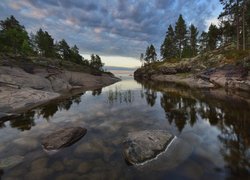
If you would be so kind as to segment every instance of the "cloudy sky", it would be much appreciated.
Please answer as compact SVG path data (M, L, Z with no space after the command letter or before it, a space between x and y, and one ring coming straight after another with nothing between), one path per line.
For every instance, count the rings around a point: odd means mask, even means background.
M85 58L89 58L89 54L93 53L101 55L102 58L106 65L116 66L133 67L140 65L138 58L141 52L145 52L146 47L150 44L154 44L158 50L165 35L166 30L169 24L174 24L181 13L189 26L192 23L198 27L200 31L205 30L211 22L216 23L216 20L222 8L218 0L0 0L0 20L4 19L13 14L29 32L35 32L41 27L52 35L56 41L64 38L71 45L76 44L79 48L81 53Z

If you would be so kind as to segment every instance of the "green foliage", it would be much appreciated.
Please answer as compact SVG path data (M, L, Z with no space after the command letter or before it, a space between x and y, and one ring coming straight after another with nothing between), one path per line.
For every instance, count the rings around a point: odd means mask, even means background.
M209 50L213 50L216 49L218 40L219 38L219 31L217 27L216 26L216 25L211 24L209 28L208 35L208 46Z
M248 51L238 50L234 49L236 50L229 50L222 52L226 58L230 60L233 59L235 61L240 60L247 56L249 56L249 52Z
M70 47L64 39L63 39L58 43L58 47L57 50L59 54L63 60L70 60L71 52Z
M30 42L28 34L25 29L24 26L21 26L14 16L10 16L5 20L0 21L0 28L1 26L0 33L0 37L1 47L0 51L5 52L17 54L22 54L23 50L25 50L25 53L30 53L31 51L30 45L29 42Z
M147 64L154 62L156 62L157 58L157 56L155 48L151 43L151 45L147 47L144 59Z
M177 49L175 39L175 34L173 29L171 25L169 25L163 44L161 46L161 55L163 58L164 59L169 59L173 58L177 56Z
M99 55L95 55L93 54L91 55L90 66L93 67L95 69L102 71L104 70L102 69L104 65L104 62L103 64Z
M191 55L192 57L197 55L198 51L197 46L198 48L197 42L198 44L198 37L197 39L199 32L198 30L192 23L189 29L190 33L189 42L190 40Z
M47 57L47 61L48 61L48 58L53 58L54 61L59 61L59 64L64 67L66 66L70 66L75 63L80 65L86 68L91 69L90 72L100 73L104 64L101 62L101 58L97 55L93 56L90 62L82 57L79 53L79 49L75 44L72 48L68 44L64 39L57 43L54 43L54 40L50 34L46 31L44 31L40 28L35 34L31 33L30 38L24 27L16 20L13 15L5 20L0 21L0 50L3 54L8 53L19 55L28 56L32 55L35 56L39 55L39 58L43 57ZM48 62L43 63L48 65Z
M44 31L40 28L37 32L35 36L35 44L36 42L38 52L36 52L42 56L47 57L55 57L56 51L55 52L54 40L51 36L47 31Z
M183 19L182 15L180 15L177 22L176 21L175 31L176 41L178 49L178 53L180 58L182 57L182 51L183 51L186 39L186 36L187 32L185 20Z

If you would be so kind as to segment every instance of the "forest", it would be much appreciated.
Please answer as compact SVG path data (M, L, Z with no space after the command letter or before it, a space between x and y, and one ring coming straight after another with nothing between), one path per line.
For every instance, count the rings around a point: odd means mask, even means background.
M227 46L231 45L239 53L250 49L250 1L242 0L230 1L232 0L220 0L220 2L223 6L223 12L221 12L218 18L219 22L218 26L211 24L210 25L207 32L205 31L200 32L196 26L192 24L188 27L184 17L180 14L178 19L174 26L170 24L167 29L163 42L160 48L160 54L162 60L166 60L188 58L194 57L199 54L214 50L218 48ZM156 48L152 44L148 46L145 53L141 53L140 58L141 61L147 64L153 62L157 60Z
M26 57L40 57L53 58L60 59L62 63L62 61L69 61L78 64L86 66L90 66L91 68L103 71L103 64L99 55L91 54L91 60L84 59L80 54L79 49L77 45L71 46L67 43L65 39L59 41L55 41L51 35L46 31L45 31L40 28L35 34L31 32L29 35L27 31L24 26L20 24L18 20L13 16L8 17L4 20L0 20L0 54L10 54L15 56L15 57L19 56Z

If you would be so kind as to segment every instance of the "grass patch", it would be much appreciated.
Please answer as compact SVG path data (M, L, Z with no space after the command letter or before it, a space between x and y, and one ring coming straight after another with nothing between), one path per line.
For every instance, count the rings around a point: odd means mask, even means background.
M223 51L222 53L226 58L229 62L234 62L242 59L250 55L250 52L249 51L237 50L229 50L227 51Z
M190 76L191 75L193 74L189 72L185 73L179 73L175 75L182 78L186 78Z

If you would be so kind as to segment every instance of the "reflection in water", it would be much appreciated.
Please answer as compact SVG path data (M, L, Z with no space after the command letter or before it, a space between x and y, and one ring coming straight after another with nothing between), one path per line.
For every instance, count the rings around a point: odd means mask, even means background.
M108 102L109 104L120 103L120 104L124 103L128 104L129 103L133 103L134 99L134 92L130 90L127 90L123 91L118 87L116 85L115 90L111 90L111 88L108 92Z
M10 121L10 126L13 128L17 128L17 129L22 131L29 130L30 130L32 126L35 126L35 122L34 117L35 113L34 111L30 111L26 113L23 113L18 119L14 119Z
M213 93L206 92L206 93L190 89L181 88L171 85L164 86L163 84L154 84L143 84L148 88L162 91L161 104L162 108L165 110L166 118L171 125L174 122L180 133L188 123L192 126L194 126L199 117L220 129L220 134L217 139L222 143L220 154L224 157L224 160L227 164L226 168L230 169L232 177L240 176L245 177L249 175L250 171L250 116L249 105L244 102L240 103L228 103L229 96L225 95L225 99L217 100L217 95L215 98ZM242 102L237 100L234 102Z
M92 91L92 95L94 96L98 96L101 95L102 91L102 88L98 88L100 89L96 89Z
M157 94L156 91L155 91L151 89L146 89L145 94L147 103L149 104L147 105L154 106L155 104L155 102L157 98Z
M84 93L79 93L81 94L78 94L68 98L64 98L63 100L52 102L46 106L41 107L38 114L44 118L48 120L51 118L49 117L53 117L56 112L64 110L69 110L74 103L76 104L80 104L81 102L81 97L82 97Z
M107 179L118 179L124 174L125 179L172 179L202 179L209 176L213 179L221 179L247 177L250 173L250 104L241 99L232 99L232 95L224 92L212 90L197 90L178 86L171 84L144 83L141 85L127 78L126 80L105 88L92 91L92 95L88 93L86 95L80 94L55 101L26 113L22 114L20 118L14 118L6 122L0 122L0 135L4 138L0 139L0 155L4 157L18 154L25 155L26 161L14 170L21 170L25 174L28 170L36 173L37 164L47 161L47 167L37 169L46 169L38 175L46 175L47 179L55 179L59 176L75 175L68 179L101 179L103 174L109 175ZM165 169L154 172L151 169L147 171L138 171L126 165L121 157L121 149L120 144L127 133L144 129L168 129L178 137L192 145L192 155L175 169ZM39 163L33 163L37 157L45 154L39 146L40 137L49 131L53 131L60 126L64 127L70 125L74 126L86 125L90 133L79 142L55 155L40 158ZM0 175L6 178L13 175L12 171L4 170L4 174ZM25 132L15 134L15 129ZM65 121L65 116L70 117L70 121ZM181 145L186 153L187 147ZM185 170L188 171L189 176L185 176ZM8 146L4 143L11 139ZM191 137L184 137L188 133ZM201 172L195 171L199 168ZM111 176L117 174L116 178ZM11 133L13 127L14 132Z

